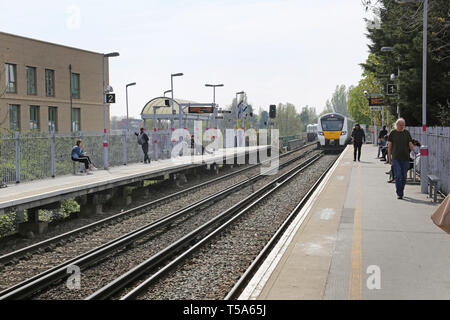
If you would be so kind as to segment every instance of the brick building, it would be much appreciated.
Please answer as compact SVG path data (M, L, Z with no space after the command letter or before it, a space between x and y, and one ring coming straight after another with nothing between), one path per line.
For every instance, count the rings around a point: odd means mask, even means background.
M102 89L102 54L0 32L0 87L0 132L4 132L4 129L17 130L24 132L31 130L46 132L53 130L60 132L80 131L103 132L104 125ZM109 84L108 58L105 58L105 84ZM107 127L109 130L109 105L107 105Z

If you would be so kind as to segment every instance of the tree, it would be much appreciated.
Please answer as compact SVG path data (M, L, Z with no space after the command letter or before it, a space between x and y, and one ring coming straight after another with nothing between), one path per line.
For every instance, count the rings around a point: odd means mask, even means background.
M334 112L333 108L330 101L328 99L326 102L326 105L324 109L319 115L319 117L325 114Z
M335 90L332 96L331 101L332 110L337 113L343 114L344 115L348 115L347 100L347 95L346 86L344 85L337 85Z
M259 123L259 128L267 128L269 124L270 118L269 120L269 115L267 111L261 111L261 109L260 108Z
M307 106L303 107L299 116L304 128L304 130L306 130L306 126L309 124L317 123L318 117L315 108Z
M280 136L287 136L299 134L303 131L303 126L299 114L298 114L294 105L289 103L283 104L279 103L277 108L276 117L274 120L275 128L279 130Z
M422 52L423 26L422 3L399 4L393 0L363 0L366 10L372 9L376 14L376 18L381 22L377 28L368 28L367 36L371 41L369 48L371 53L377 57L377 64L370 60L362 65L366 71L372 72L383 88L390 82L389 75L396 72L398 66L401 71L399 80L400 86L400 98L399 103L402 117L404 117L408 125L420 125L422 121ZM450 81L448 73L450 66L450 24L449 20L450 12L450 7L447 0L434 0L429 2L428 21L428 27L427 64L428 68L427 77L427 125L442 125L442 119L446 119L445 112L448 108ZM396 105L396 97L386 96L386 102L392 106ZM381 48L387 46L393 47L393 52L381 52ZM450 125L449 121L445 120L444 125Z

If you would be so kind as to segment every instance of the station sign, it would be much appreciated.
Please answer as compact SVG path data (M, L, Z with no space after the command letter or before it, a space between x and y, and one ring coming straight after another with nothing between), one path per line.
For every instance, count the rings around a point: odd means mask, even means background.
M382 106L371 106L370 109L372 111L381 111L382 110Z
M369 100L369 106L384 106L384 98L382 97L371 97L367 99Z
M189 107L188 109L188 113L203 114L208 113L212 113L214 112L213 107L203 107L196 106L192 107Z

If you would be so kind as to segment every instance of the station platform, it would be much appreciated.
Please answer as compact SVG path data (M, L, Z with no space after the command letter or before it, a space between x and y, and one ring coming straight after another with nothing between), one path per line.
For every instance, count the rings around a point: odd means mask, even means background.
M387 183L390 166L377 159L377 147L365 144L362 148L361 162L353 162L353 146L348 146L305 206L263 263L238 299L243 300L313 300L450 299L450 236L434 224L430 217L439 205L420 192L420 184L406 184L404 200L397 199L394 183Z
M7 210L22 210L41 206L70 197L74 197L102 191L140 181L179 172L189 169L214 163L227 163L232 164L235 157L242 157L247 154L266 150L269 146L257 146L253 147L243 147L219 149L214 153L201 155L177 157L176 158L154 161L149 164L137 163L121 166L111 167L107 170L101 170L93 171L93 175L87 175L83 174L59 176L56 177L10 185L6 188L2 188L0 192L0 212Z

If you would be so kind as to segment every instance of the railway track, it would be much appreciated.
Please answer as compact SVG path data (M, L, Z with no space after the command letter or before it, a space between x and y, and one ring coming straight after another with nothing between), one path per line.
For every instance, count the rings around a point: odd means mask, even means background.
M176 219L188 213L203 207L209 203L216 201L221 197L219 194L214 197L209 196L184 209L179 210L158 220L139 228L130 234L126 234L80 255L75 258L67 259L62 263L26 280L3 291L0 294L4 298L25 298L30 294L20 294L16 295L17 288L27 288L31 291L36 291L46 286L45 279L53 281L64 276L63 272L68 265L86 263L86 266L91 265L102 259L98 252L103 252L105 253L113 251L133 243L140 238L145 236L145 234L154 230L171 224ZM257 178L253 179L247 179L238 183L234 187L223 189L222 196L223 197L237 189L241 188ZM285 165L294 162L298 157L285 161Z
M262 164L256 164L221 176L168 195L155 200L150 201L130 209L115 214L111 216L53 237L45 240L0 256L0 271L3 266L16 263L21 259L29 259L31 254L35 252L40 253L52 250L62 241L68 240L72 240L84 233L93 230L99 230L102 226L110 224L116 221L120 222L129 217L135 216L140 214L148 208L154 208L184 197L186 195L191 194L196 191L208 189L209 186L216 184L257 169ZM309 144L297 149L289 152L280 156L280 158L285 158L296 157L297 152L302 152L316 146L313 144Z
M323 178L335 161L336 157L324 156L315 163L311 163L308 170L291 171L289 177L278 183L265 193L243 208L226 222L206 237L200 240L177 258L135 286L128 289L126 294L120 296L121 300L139 299L148 300L162 299L167 300L186 300L235 299L253 273L282 233L296 215L307 199ZM297 198L287 202L286 192L298 192L302 197L299 203ZM320 168L316 174L306 177L306 171L313 170L313 165Z

